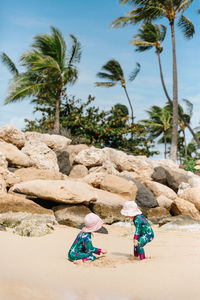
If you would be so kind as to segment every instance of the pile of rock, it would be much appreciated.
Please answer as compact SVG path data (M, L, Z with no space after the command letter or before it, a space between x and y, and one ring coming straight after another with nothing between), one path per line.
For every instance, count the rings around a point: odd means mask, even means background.
M100 216L108 225L118 221L124 221L124 217L120 213L121 207L126 200L136 201L146 216L155 222L159 222L161 218L179 215L187 215L200 221L200 201L197 196L200 191L200 177L184 170L170 160L161 160L153 161L144 156L134 156L109 148L99 149L85 145L70 145L71 140L62 136L37 133L33 132L23 132L12 126L2 126L0 130L0 223L14 228L15 232L24 235L40 235L48 233L54 224L58 223L76 227L81 225L86 214L92 211Z

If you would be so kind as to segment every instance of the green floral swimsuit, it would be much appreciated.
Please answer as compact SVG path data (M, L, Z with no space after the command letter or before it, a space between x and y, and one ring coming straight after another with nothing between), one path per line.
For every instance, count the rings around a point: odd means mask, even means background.
M154 237L154 233L151 226L150 225L147 220L143 215L137 215L133 220L134 226L135 224L136 229L134 237L135 240L138 240L138 244L135 248L134 246L134 256L138 257L139 255L140 257L140 259L145 259L145 253L143 248L148 242L152 241Z
M93 254L101 255L101 249L93 247L91 240L91 233L86 233L81 231L77 236L68 253L68 259L72 261L81 259L84 261L89 260L94 261L96 258Z

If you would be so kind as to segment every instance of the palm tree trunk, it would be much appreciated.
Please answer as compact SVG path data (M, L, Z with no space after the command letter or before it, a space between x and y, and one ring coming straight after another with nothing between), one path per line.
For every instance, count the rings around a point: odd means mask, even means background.
M125 93L129 103L131 111L131 122L132 126L134 122L134 117L133 108L131 102L131 101L127 92L126 85L122 85L124 89ZM133 137L133 133L131 131L131 137Z
M167 150L166 147L167 144L166 139L166 132L164 132L164 158L166 159Z
M174 24L174 20L170 22L171 29L172 45L173 65L173 118L172 133L171 148L170 153L170 157L175 163L176 161L177 156L177 152L178 132L178 87L177 70L176 55L175 36Z
M187 144L186 139L185 130L183 130L184 143L185 147L185 158L187 158Z
M158 59L160 72L161 81L163 88L165 94L168 101L172 106L173 108L173 102L169 96L169 94L168 94L164 80L162 68L160 56L160 52L158 51L156 51L157 55L158 55ZM180 110L178 110L178 113L180 117L192 135L196 142L198 146L199 149L200 147L200 141L198 137L193 130L190 125L184 117Z
M60 89L57 93L56 99L55 114L54 130L55 135L56 134L59 134L60 132L60 98L61 92Z

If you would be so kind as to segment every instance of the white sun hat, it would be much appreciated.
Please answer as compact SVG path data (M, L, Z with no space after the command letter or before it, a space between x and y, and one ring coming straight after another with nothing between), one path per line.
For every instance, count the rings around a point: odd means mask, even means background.
M137 202L131 201L126 201L124 204L122 209L121 212L122 215L127 216L134 217L134 216L142 214L141 210L138 207L136 203Z

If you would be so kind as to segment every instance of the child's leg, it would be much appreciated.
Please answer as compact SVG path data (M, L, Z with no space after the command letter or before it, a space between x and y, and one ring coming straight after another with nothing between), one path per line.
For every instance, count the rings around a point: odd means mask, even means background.
M136 246L134 246L134 256L137 257L139 256L139 254Z
M146 235L142 235L144 236L141 236L138 240L137 250L139 254L141 260L144 259L145 259L145 253L143 248L149 241L148 237Z
M82 260L83 261L93 261L97 258L94 255L89 252L77 252L79 253L74 253L70 255L69 254L69 259L72 261Z

